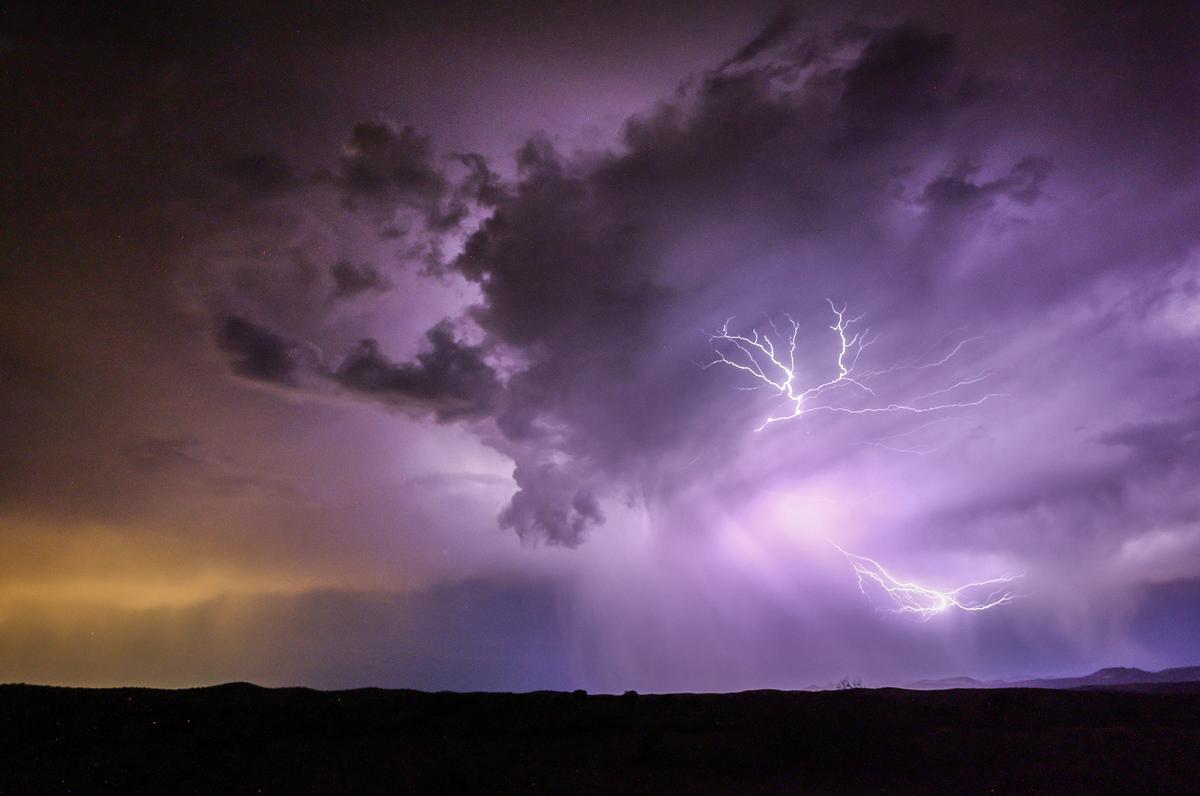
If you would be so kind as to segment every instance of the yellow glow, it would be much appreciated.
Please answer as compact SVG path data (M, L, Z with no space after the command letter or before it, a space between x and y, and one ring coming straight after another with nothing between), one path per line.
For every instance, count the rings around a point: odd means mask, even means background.
M166 534L99 526L66 531L7 525L0 528L6 556L0 562L0 620L16 605L83 605L141 609L195 605L221 596L300 593L323 588L371 588L380 586L378 579L340 571L332 572L261 562L238 561L238 548L224 549Z

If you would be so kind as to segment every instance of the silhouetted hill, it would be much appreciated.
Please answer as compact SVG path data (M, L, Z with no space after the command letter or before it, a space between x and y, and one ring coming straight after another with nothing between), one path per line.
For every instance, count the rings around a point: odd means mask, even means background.
M1188 792L1200 778L1200 693L1141 693L1106 690L970 689L922 692L899 689L614 696L573 693L432 693L370 689L334 692L262 688L240 683L181 691L0 686L0 793L256 793L271 794L338 793L704 793Z
M1101 669L1086 676L1070 678L1046 678L1027 680L1008 684L1008 687L1045 688L1109 687L1148 684L1166 684L1200 682L1200 666L1167 669L1156 672L1149 672L1137 668L1123 667L1112 667Z
M1114 667L1104 668L1085 676L1075 677L1025 679L1014 681L980 681L970 677L955 677L922 680L907 684L905 688L920 690L934 690L964 688L1040 688L1055 689L1123 687L1131 686L1200 684L1200 666L1165 669L1154 673L1132 667Z

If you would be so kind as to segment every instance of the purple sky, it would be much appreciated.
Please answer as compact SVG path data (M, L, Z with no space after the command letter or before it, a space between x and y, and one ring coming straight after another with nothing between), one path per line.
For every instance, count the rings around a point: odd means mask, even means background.
M1113 663L1151 668L1200 663L1200 17L1184 4L831 3L781 11L776 4L434 4L343 3L170 11L153 4L7 4L0 21L0 195L0 681L178 686L241 679L267 684L475 689L710 690L809 686L852 675L877 684L956 674L992 677L1081 672ZM856 409L900 404L933 411L814 412L754 430L792 405L714 357L712 333L797 328L796 383L816 385L838 375L830 298L875 339L856 365L875 395L844 384L826 402ZM856 573L838 547L876 560L895 576L937 589L1013 574L1016 599L985 611L907 615Z

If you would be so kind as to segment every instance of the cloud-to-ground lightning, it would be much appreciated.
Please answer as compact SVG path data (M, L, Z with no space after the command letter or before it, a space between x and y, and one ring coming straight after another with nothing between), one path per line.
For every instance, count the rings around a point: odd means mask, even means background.
M774 335L753 328L747 336L730 332L728 319L719 332L710 336L717 358L704 366L726 365L748 374L760 384L741 389L773 388L790 406L790 412L770 416L755 430L760 431L773 423L820 411L854 414L899 413L920 414L973 407L1003 394L991 392L970 400L932 401L988 379L991 372L984 371L938 386L922 394L903 401L880 402L875 388L868 383L873 379L900 370L929 370L944 366L957 356L976 337L961 340L939 359L924 363L914 362L858 373L858 364L863 352L879 339L867 329L854 330L864 316L848 317L846 305L839 309L832 300L828 300L836 320L830 329L837 335L839 342L835 374L826 380L809 386L798 385L796 355L800 325L790 316L786 316L791 333L782 333L772 320L771 325ZM860 406L831 400L837 393L854 392L875 404Z
M951 589L943 590L896 578L874 559L851 553L834 544L851 564L855 572L861 593L867 594L866 582L875 583L895 605L892 612L915 615L923 621L953 608L968 612L979 612L1005 604L1021 596L1012 586L1024 574L1008 575L967 583Z

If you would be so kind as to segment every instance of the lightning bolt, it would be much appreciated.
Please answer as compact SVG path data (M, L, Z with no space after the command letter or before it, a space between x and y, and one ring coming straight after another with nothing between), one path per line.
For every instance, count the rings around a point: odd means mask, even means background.
M955 401L941 398L990 378L992 372L984 371L957 380L902 402L881 403L875 389L867 382L880 376L901 370L930 370L949 364L974 338L963 339L938 360L922 363L915 361L876 370L859 373L857 367L863 352L878 340L878 335L872 336L869 328L860 331L854 328L864 316L848 317L845 304L840 310L832 300L827 299L836 321L829 327L840 340L835 373L825 381L809 386L797 384L796 351L800 325L790 316L785 316L791 331L781 332L773 320L770 324L774 335L753 328L747 335L732 333L729 328L732 318L726 321L719 332L710 336L716 358L702 367L724 365L746 373L759 383L742 389L772 389L791 406L786 414L771 415L754 431L760 431L774 423L817 412L834 412L850 414L905 413L918 414L973 407L1004 394L991 392L975 399ZM834 399L847 393L856 393L862 398L877 401L873 406L854 406Z
M851 553L831 542L847 559L855 571L860 591L867 596L866 582L875 583L895 605L891 612L914 615L924 622L952 608L968 612L978 612L1006 604L1021 596L1011 585L1024 574L1009 575L965 584L949 590L941 590L896 578L874 559Z
M993 374L983 371L943 384L903 402L882 402L870 380L899 371L934 371L951 363L977 336L959 340L941 357L929 359L946 338L915 359L876 370L858 372L858 365L863 352L879 339L868 329L856 329L863 316L849 317L845 304L840 308L827 298L835 320L829 328L838 337L839 347L834 369L826 380L809 386L798 385L796 355L800 325L790 316L784 316L791 330L784 332L771 320L771 333L752 328L747 335L730 332L730 318L718 333L710 336L716 358L703 368L724 365L748 374L758 384L737 388L749 390L769 388L791 405L787 413L769 416L755 431L760 431L774 423L822 411L852 414L908 413L916 415L974 407L1004 394L992 391L974 399L952 400L960 390L983 382ZM1011 585L1024 574L1010 575L972 582L945 590L895 578L876 560L849 552L832 543L852 565L861 592L867 596L867 582L875 584L894 605L892 612L913 615L924 621L951 609L975 613L1004 605L1021 596ZM933 449L899 447L887 443L954 417L941 417L869 444L900 452L923 454ZM840 397L851 394L858 396L854 404Z

